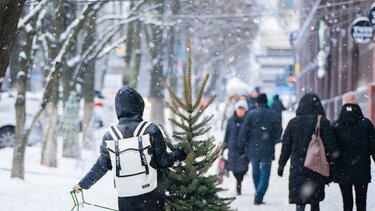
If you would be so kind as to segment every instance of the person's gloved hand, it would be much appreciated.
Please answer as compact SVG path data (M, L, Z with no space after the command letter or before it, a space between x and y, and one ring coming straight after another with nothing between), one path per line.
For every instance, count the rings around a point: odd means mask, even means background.
M277 172L278 176L282 177L283 175L283 171L284 169L283 168L279 166Z
M79 184L77 184L73 186L72 188L73 192L74 190L77 194L80 193L81 189L82 189Z
M175 156L175 161L181 161L185 160L187 155L185 151L181 148L178 149L174 152Z

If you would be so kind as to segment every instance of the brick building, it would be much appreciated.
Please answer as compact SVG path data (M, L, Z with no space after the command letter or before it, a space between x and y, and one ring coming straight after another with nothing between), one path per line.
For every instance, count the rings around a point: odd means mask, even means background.
M350 1L334 0L301 0L299 4L300 18L300 28L297 38L293 42L296 53L297 60L295 69L297 81L297 92L299 97L308 92L314 92L318 94L323 101L327 114L328 118L332 120L337 119L342 103L341 95L351 90L356 92L365 116L370 117L374 123L375 118L373 100L374 96L375 70L373 66L375 57L373 55L374 42L367 44L356 44L351 35L351 25L354 19L360 16L368 17L370 8L374 1L366 0L354 0Z

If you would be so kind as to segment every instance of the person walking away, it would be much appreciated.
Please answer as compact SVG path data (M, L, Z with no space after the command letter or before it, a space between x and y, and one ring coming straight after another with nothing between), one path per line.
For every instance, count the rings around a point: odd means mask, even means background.
M254 204L257 205L264 204L263 199L268 187L271 167L271 163L275 158L275 143L280 138L282 130L274 114L267 105L267 95L263 93L257 97L257 108L250 111L246 116L240 129L239 140L240 140L239 147L240 154L246 154L252 165L252 173L255 190Z
M275 112L280 120L281 123L282 121L282 111L286 110L282 102L279 97L279 95L275 95L273 98L273 102L270 108L271 108L271 110Z
M116 126L111 127L109 131L105 133L100 149L100 154L96 162L80 182L73 187L73 190L88 189L104 176L108 170L112 170L115 174L115 184L118 194L118 206L120 211L147 210L164 210L165 192L163 188L160 184L162 176L160 170L166 168L170 167L177 161L183 161L186 157L186 153L180 149L167 154L165 141L160 130L155 124L149 123L143 121L144 102L140 94L134 89L126 85L120 88L115 97L115 110L119 121ZM133 135L136 140L135 152L132 160L121 154L131 150L123 150L126 146L123 141L130 141L126 143L129 144ZM158 182L156 186L152 182L139 187L134 186L144 178L148 178L156 175L157 178L150 179ZM123 173L137 168L142 172L135 174L127 174ZM138 194L135 188L140 189ZM134 182L126 182L132 180L133 177ZM121 137L126 138L121 140Z
M304 211L306 204L311 204L311 211L320 211L319 203L324 200L325 196L324 188L326 183L328 183L329 179L309 169L304 167L304 164L308 147L315 131L318 119L318 115L321 115L320 126L320 135L329 161L333 160L336 154L337 157L337 147L332 128L329 121L325 116L325 113L319 97L314 93L307 93L300 99L296 113L296 117L290 120L282 138L282 148L279 160L278 174L281 178L283 174L284 168L290 157L289 185L289 204L296 204L296 211Z
M247 100L248 100L249 110L249 111L256 108L256 105L257 99L260 93L260 87L258 86L256 86L253 91L251 91L249 96Z
M274 112L277 117L278 120L281 128L282 128L282 113L285 109L286 110L282 102L279 98L279 95L275 95L273 98L273 101L271 107L270 107L273 112ZM279 143L280 141L281 140L276 141Z
M343 200L343 211L353 211L353 186L355 191L357 211L366 211L366 203L368 183L371 181L371 161L370 157L375 154L375 133L374 128L370 120L364 117L360 107L359 107L357 98L353 92L349 92L343 95L343 105L338 118L334 124L334 133L339 146L340 156L337 163L338 163L333 176L335 182L339 184Z
M235 105L235 111L232 117L228 120L225 133L224 142L224 149L228 149L228 158L226 168L230 171L232 171L235 177L237 182L236 187L237 194L241 196L241 190L243 178L245 174L246 174L248 170L248 166L249 162L246 156L241 156L238 149L238 136L240 128L242 124L248 108L247 102L244 100L239 100Z

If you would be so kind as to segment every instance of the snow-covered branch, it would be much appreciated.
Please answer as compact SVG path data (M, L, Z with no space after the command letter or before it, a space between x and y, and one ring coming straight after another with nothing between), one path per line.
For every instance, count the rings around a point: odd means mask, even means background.
M163 26L170 27L176 25L177 22L173 21L171 22L167 22L154 19L148 17L146 18L141 18L140 20L144 22L146 24L150 24L158 26Z
M48 4L48 1L46 0L42 0L24 17L19 20L18 25L18 29L25 27L32 17L34 16Z
M136 16L127 19L117 24L107 31L102 39L97 40L82 54L81 59L81 60L77 65L75 69L72 83L76 83L75 82L80 72L81 68L83 64L88 62L97 57L97 56L104 47L113 37L120 30L122 26L123 25L136 20L140 18Z
M105 47L97 56L96 58L100 59L102 57L107 54L112 50L119 46L122 43L127 40L127 36L123 36L121 37L110 45L110 46Z
M47 80L49 80L52 73L53 72L55 71L56 65L62 61L63 57L70 48L72 40L76 38L80 29L82 28L82 25L84 21L89 15L92 10L94 10L94 4L89 4L84 7L81 11L81 12L78 16L78 18L73 21L67 28L65 32L61 35L59 40L62 41L61 38L65 37L66 38L60 50L55 58L52 62L52 65L50 74ZM100 6L95 8L100 9Z
M66 41L69 36L72 36L73 32L73 31L84 17L82 14L81 16L80 16L71 23L69 25L64 32L60 34L59 41L59 42ZM83 9L83 11L86 11L88 8L87 4Z

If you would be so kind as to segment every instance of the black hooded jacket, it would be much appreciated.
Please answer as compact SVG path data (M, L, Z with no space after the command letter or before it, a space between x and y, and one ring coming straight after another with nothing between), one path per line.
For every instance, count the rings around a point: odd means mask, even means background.
M375 132L371 121L363 116L361 109L357 104L345 104L342 108L338 120L335 122L334 127L335 135L338 143L340 154L334 174L334 181L337 182L347 184L366 184L370 182L371 178L371 174L370 170L371 164L370 155L375 155Z
M325 116L325 113L319 98L315 93L308 93L303 96L300 101L296 113L296 117L290 120L282 138L282 148L279 160L279 168L283 169L290 157L289 186L289 202L293 204L306 204L317 203L325 198L324 186L329 179L304 167L304 162L306 157L306 153L317 123L318 115L322 115L320 127L320 134L327 154L330 161L334 159L334 152L337 152L337 147L332 128L329 121ZM312 192L303 192L306 190L311 188Z
M134 89L124 85L116 94L115 103L116 114L119 120L119 122L117 126L122 133L124 138L132 137L135 130L139 123L143 120L142 118L144 107L144 102L140 94ZM150 135L152 159L150 165L159 170L164 168L171 167L178 158L177 152L167 153L166 148L165 141L159 128L155 125L151 124L144 133ZM96 162L91 169L79 183L82 189L88 189L100 179L101 177L105 175L107 171L112 169L110 157L108 150L106 148L106 140L113 140L109 132L106 132L103 138L100 148L100 154ZM158 180L160 180L161 174L158 170Z
M257 159L265 161L270 161L274 160L275 156L275 146L276 142L280 137L282 132L282 128L273 112L269 108L265 103L261 103L263 104L258 105L258 108L254 109L247 113L239 131L239 139L238 150L240 154L246 153L249 160Z
M276 95L275 97L274 95L273 101L274 99L273 103L270 108L277 116L280 122L281 125L282 121L282 111L286 110L281 100L280 100L278 95Z

